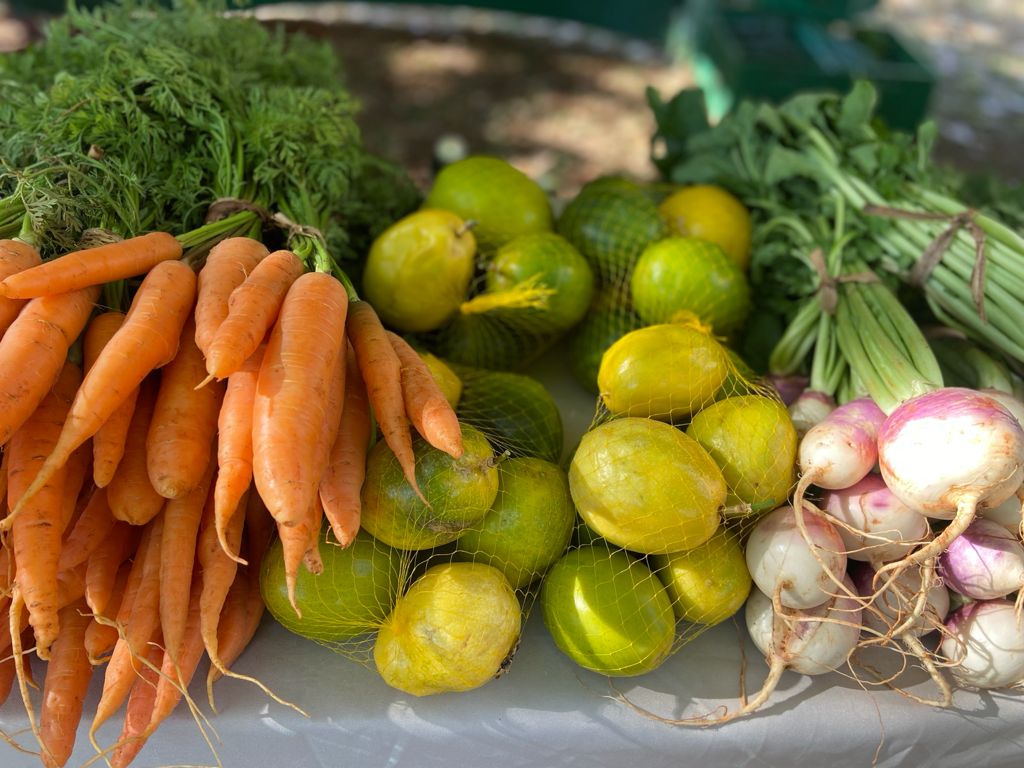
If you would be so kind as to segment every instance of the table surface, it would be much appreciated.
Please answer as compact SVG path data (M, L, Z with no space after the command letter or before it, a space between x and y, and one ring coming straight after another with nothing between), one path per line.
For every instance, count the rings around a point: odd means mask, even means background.
M1024 747L1024 696L1014 692L956 692L952 709L942 710L911 702L894 691L863 685L841 673L811 678L787 672L761 712L718 728L696 728L665 724L636 712L614 697L620 694L663 718L693 717L737 702L742 657L747 659L747 692L759 689L768 669L746 635L729 621L694 638L651 674L612 680L581 669L556 649L537 610L532 611L508 674L472 692L417 698L387 687L373 669L287 632L268 618L234 669L259 678L281 697L307 710L308 718L271 701L252 684L227 679L217 683L217 715L206 706L204 663L190 692L206 716L210 749L184 705L164 723L136 759L134 766L213 765L236 766L389 766L417 768L553 768L580 765L596 768L705 766L866 766L927 765L931 768L1020 766ZM569 445L589 423L595 402L559 372L562 356L554 351L533 370L551 389L561 407ZM0 710L0 728L29 748L34 744L16 692ZM37 766L39 760L0 743L0 767ZM80 766L95 756L82 725L70 765ZM109 723L98 732L101 745L117 740L120 721ZM101 675L96 675L85 708L86 723L98 700ZM922 697L932 694L931 684L918 675L910 689Z

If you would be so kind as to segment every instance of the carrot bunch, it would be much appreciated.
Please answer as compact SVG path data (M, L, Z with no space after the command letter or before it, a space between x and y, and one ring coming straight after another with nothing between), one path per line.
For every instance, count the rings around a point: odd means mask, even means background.
M375 421L417 492L410 423L433 445L457 457L463 451L458 420L421 360L399 337L386 333L372 308L357 298L343 275L307 270L307 261L287 249L273 252L250 237L230 237L213 247L198 273L183 260L176 238L155 233L65 255L44 264L20 241L0 241L0 306L11 318L0 339L0 394L1 494L0 606L9 618L0 629L0 702L17 682L45 765L64 765L71 754L93 671L102 669L102 691L88 730L91 741L115 765L127 765L183 697L204 654L211 659L208 687L221 675L243 677L229 669L254 635L264 610L259 590L259 561L275 531L283 545L290 600L298 613L294 590L299 567L318 573L321 530L325 519L342 547L350 544L359 528L361 485ZM95 307L104 283L141 277L126 313ZM31 651L49 662L37 719L29 690ZM124 708L121 737L105 749L96 742L97 729ZM79 345L84 366L70 362Z

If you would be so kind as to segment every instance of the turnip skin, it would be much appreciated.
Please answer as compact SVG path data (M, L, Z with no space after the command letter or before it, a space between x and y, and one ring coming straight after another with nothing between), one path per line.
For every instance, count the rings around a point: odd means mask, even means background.
M1019 684L1024 678L1024 624L1018 623L1014 604L1008 600L997 599L966 604L952 614L946 622L947 634L941 642L941 654L954 664L953 673L962 685L983 689L1004 688Z
M938 563L938 571L946 585L963 596L976 600L988 600L1004 597L1024 587L1024 548L1017 536L996 522L979 518L973 521L961 535L954 539L940 557Z

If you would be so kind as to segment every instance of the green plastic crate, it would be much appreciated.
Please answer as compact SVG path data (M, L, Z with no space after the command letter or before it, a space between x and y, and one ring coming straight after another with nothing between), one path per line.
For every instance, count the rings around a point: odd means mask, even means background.
M878 4L878 0L720 0L719 5L723 10L743 12L754 12L826 21L845 19L851 19L857 15L873 8Z

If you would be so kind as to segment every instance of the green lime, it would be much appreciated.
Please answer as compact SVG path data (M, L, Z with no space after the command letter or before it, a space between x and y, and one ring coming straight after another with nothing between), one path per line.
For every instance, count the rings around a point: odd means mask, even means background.
M670 322L680 317L694 315L720 335L729 336L740 330L751 309L750 287L745 274L717 245L694 238L676 236L666 238L648 247L639 258L631 278L631 287L634 309L647 324Z
M428 444L419 436L414 437L415 475L427 503L421 500L407 481L394 454L383 440L377 442L369 452L362 492L361 526L377 539L397 548L409 550L427 549L455 540L465 531L479 524L490 508L497 494L498 476L491 445L481 433L470 425L462 424L463 454L458 460Z
M595 303L571 336L568 353L570 370L576 380L594 394L599 394L597 379L602 357L609 347L628 332L641 328L643 324L639 317L626 306L618 307Z
M719 511L726 501L726 485L719 467L699 444L680 430L662 422L643 418L625 417L601 424L584 435L570 464L569 479L572 497L580 516L593 532L617 546L645 554L667 553L690 549L708 540L717 529L720 521Z
M794 485L798 438L787 408L778 400L758 395L743 395L720 400L695 414L685 431L705 448L721 469L729 490L726 505L749 505L753 512L768 511L784 503Z
M522 613L518 598L500 571L482 563L455 562L432 566L399 598L392 613L380 628L373 651L376 668L387 684L409 694L419 696L474 689L500 675L506 662L514 651L521 631Z
M544 295L538 297L536 308L526 307L516 315L508 313L508 323L522 328L524 332L543 334L568 329L580 321L590 303L594 289L594 276L589 264L569 242L557 234L548 232L520 236L503 245L487 264L484 295L492 298L500 292L513 298L527 289Z
M505 161L497 158L484 156L472 156L446 166L438 173L424 203L424 208L437 208L450 211L465 219L475 221L474 230L481 252L491 252L519 235L548 231L552 230L552 215L548 197L540 186L526 175Z
M456 412L463 423L472 425L484 433L498 451L508 450L513 457L527 456L558 462L563 452L564 433L561 415L555 400L541 382L524 374L460 368L459 372L463 382L463 392Z
M723 528L716 532L707 542L692 549L681 552L652 556L650 564L664 584L672 601L676 616L681 620L711 626L719 623L732 616L742 606L750 592L752 584L743 549L735 535Z
M467 314L460 312L453 317L452 321L439 330L420 339L422 344L446 360L462 365L495 370L507 370L521 368L545 350L544 340L531 333L527 333L509 323L506 312ZM547 341L552 341L556 338L552 334Z
M717 340L702 329L686 324L669 323L640 328L619 338L604 354L597 377L597 381L603 402L611 413L656 418L668 421L680 420L712 400L724 383L731 368L727 351Z
M576 516L565 472L554 463L534 458L512 458L499 465L499 491L493 507L484 518L481 524L462 535L457 542L461 558L470 558L477 562L484 562L500 570L515 589L524 588L539 577L565 552L571 537Z
M360 531L348 547L342 548L331 538L320 540L319 549L324 571L315 576L304 568L299 568L296 584L296 603L303 617L297 616L288 599L282 545L276 537L261 562L260 585L262 598L271 615L287 629L306 638L325 643L341 643L376 630L391 611L400 590L403 555Z
M540 600L544 622L558 648L582 667L605 675L616 676L639 675L656 669L669 655L675 638L675 622L671 601L663 586L646 565L622 552L591 546L570 551L551 567L542 583Z
M421 332L438 328L451 318L465 299L474 270L476 247L474 236L457 215L442 210L422 210L413 213L395 223L375 239L366 260L362 281L364 297L371 303L384 323L400 331Z
M613 177L602 177L583 186L575 198L568 203L558 220L557 231L576 247L590 263L601 284L607 285L626 279L640 255L649 244L666 236L668 232L655 204L639 185L625 179Z
M749 265L752 226L749 212L739 200L722 188L712 185L691 185L678 190L661 202L659 210L672 234L697 238L717 244L744 273Z

